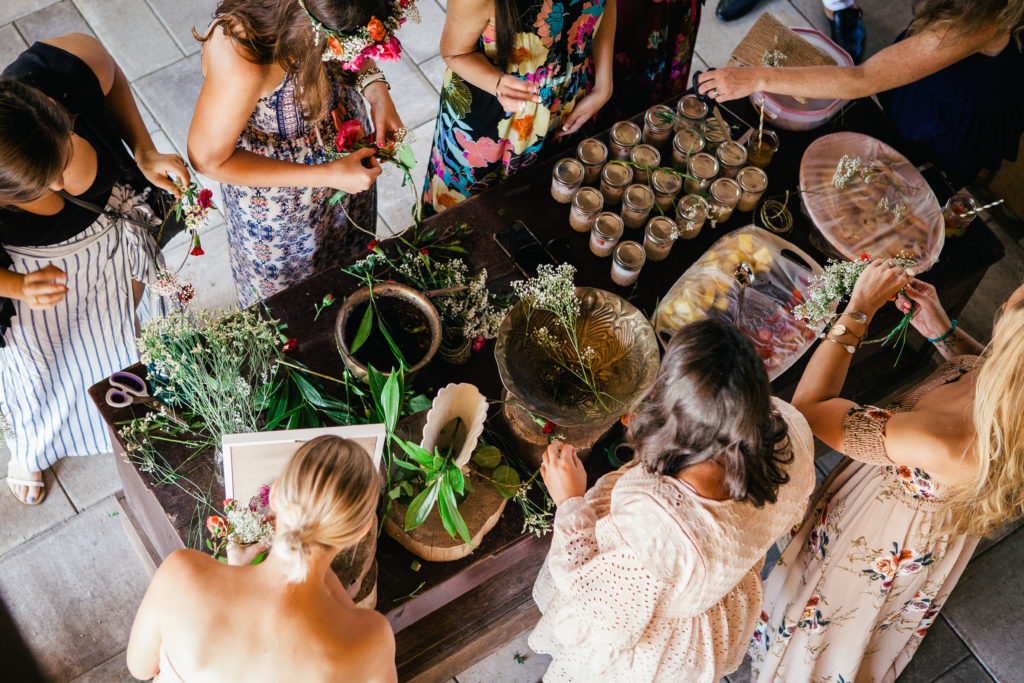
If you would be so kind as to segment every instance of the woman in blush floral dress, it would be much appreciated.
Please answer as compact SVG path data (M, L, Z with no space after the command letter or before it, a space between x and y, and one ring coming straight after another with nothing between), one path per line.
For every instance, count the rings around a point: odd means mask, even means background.
M424 187L424 216L439 212L534 164L551 137L572 134L602 108L612 93L612 43L615 31L615 5L601 0L450 0L440 50L449 67L445 73L433 144Z
M821 486L804 520L765 583L765 608L750 645L756 681L892 682L908 663L968 563L979 538L1021 514L1024 503L1024 315L1024 286L1012 294L995 326L993 341L980 359L983 348L947 318L931 286L909 278L895 262L874 261L858 279L850 303L812 357L792 401L807 418L816 437L849 456ZM918 308L912 323L947 358L944 365L885 409L857 404L838 397L848 370L851 354L873 314L902 287ZM910 301L901 297L899 307L909 311Z
M329 155L342 121L359 120L368 131L371 117L378 145L385 145L402 126L382 75L372 59L397 60L400 46L391 33L414 9L409 0L222 0L204 40L203 65L206 78L197 103L188 138L189 156L197 170L221 182L232 268L238 301L245 306L305 279L315 272L340 263L372 238L376 225L376 196L372 186L381 171L370 147L331 162ZM336 188L351 193L336 205L328 203ZM370 117L366 115L360 94L370 103Z

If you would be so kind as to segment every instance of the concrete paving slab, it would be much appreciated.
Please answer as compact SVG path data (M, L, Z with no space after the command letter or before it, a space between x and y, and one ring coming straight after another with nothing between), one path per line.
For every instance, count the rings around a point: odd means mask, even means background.
M5 67L16 59L28 46L13 24L8 24L0 27L0 63Z
M1020 634L1024 628L1024 592L1020 590L1021 564L1024 559L1024 529L1019 529L983 554L983 560L970 563L942 612L949 624L990 672L1000 681L1020 680L1022 661L1020 646ZM981 680L981 679L951 679L947 680Z
M54 465L52 470L76 510L83 510L90 507L121 490L121 483L117 474L113 453L107 453L88 456L63 458Z
M1006 251L1004 258L989 268L985 276L959 317L959 324L983 343L989 342L996 313L1011 292L1021 284L1024 267L1024 254L1011 236L997 226L993 226L993 230L1003 244Z
M889 0L858 0L856 4L862 8L866 27L865 58L869 57L892 43L897 35L909 25L912 17L912 2L893 2ZM830 32L820 0L792 0L792 4L817 28L828 36Z
M115 58L130 81L157 70L181 58L183 54L147 4L139 0L76 0L76 6L95 33Z
M189 257L178 277L191 277L196 291L193 307L197 309L223 309L234 308L236 304L234 285L229 263L227 238L225 225L212 226L200 233L200 238L206 255L197 257ZM185 255L190 247L184 239L177 238L164 249L166 262L174 269L183 262Z
M807 23L803 16L786 0L772 0L762 3L748 15L731 22L722 22L714 14L715 3L709 2L701 18L701 22L695 46L695 50L708 65L715 67L726 66L733 50L738 44L763 12L771 12L775 17L788 26L803 26Z
M827 477L831 472L842 460L844 455L834 450L829 450L825 453L815 457L815 466L818 473L823 476Z
M0 24L5 24L24 16L32 13L54 3L57 0L5 0L0 5Z
M188 129L203 80L200 55L198 53L173 63L136 81L134 85L146 106L176 149L186 150Z
M47 533L0 558L0 594L45 673L53 680L69 681L99 666L124 649L136 608L148 583L148 578L129 546L119 519L111 514L117 511L113 498L109 498Z
M137 680L128 672L126 661L126 653L122 651L88 672L74 679L71 683L133 683Z
M979 556L994 546L1020 528L1024 527L1024 518L1007 523L996 530L991 537L981 539L975 551L972 561L977 561Z
M443 79L447 66L442 57L439 55L423 62L418 65L421 72L434 89L439 93Z
M70 0L63 0L20 18L15 24L21 34L29 45L37 41L73 32L94 35L92 30Z
M444 10L437 3L428 0L417 3L422 21L417 24L407 22L396 34L403 47L403 59L412 58L415 63L419 64L439 54L440 38L446 15Z
M43 502L35 506L26 506L16 500L7 488L6 477L9 457L6 447L0 457L0 521L0 558L26 541L39 535L74 515L76 511L51 472L45 472L44 477L48 490L47 495Z
M977 660L972 657L965 660L952 669L935 679L933 683L991 683L993 679L978 662ZM998 679L1007 683L1020 680L1020 676L1015 676Z
M131 86L134 98L147 131L151 133L151 135L160 130L160 127L138 92L134 86Z
M194 27L201 36L210 22L218 4L216 0L146 0L156 15L167 29L179 48L186 54L191 54L201 51L202 44L193 37L191 32Z
M392 96L394 98L397 110L407 128L414 129L435 118L438 108L439 94L410 60L403 59L398 62L384 62L379 65L390 83Z
M898 679L898 683L929 683L970 656L970 651L948 625L941 615L934 623L919 647L914 657Z
M746 683L751 680L751 660L749 656L745 656L739 669L726 677L730 683Z
M531 630L526 630L516 638L487 657L455 676L458 683L535 683L540 681L551 660L551 656L534 653L529 647L526 641ZM526 660L521 664L514 658L517 653Z
M409 187L401 187L402 177L393 167L387 175L380 176L377 182L378 212L393 231L400 231L412 224L412 211L415 201ZM434 123L432 119L412 131L416 139L411 143L417 160L417 165L412 174L413 180L412 188L418 197L422 189L431 147L434 129Z

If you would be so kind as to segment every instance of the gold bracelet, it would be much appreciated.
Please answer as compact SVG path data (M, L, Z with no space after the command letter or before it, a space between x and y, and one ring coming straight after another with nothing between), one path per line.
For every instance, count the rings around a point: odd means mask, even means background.
M839 322L835 322L829 327L828 334L833 334L837 337L845 335L849 335L855 339L859 346L863 335L858 336L843 324Z
M840 346L850 354L854 354L857 348L856 346L844 343L833 337L826 337L826 340L834 343Z
M848 309L840 313L839 316L846 315L850 317L853 321L863 325L867 325L868 320L867 315L862 312L856 310Z

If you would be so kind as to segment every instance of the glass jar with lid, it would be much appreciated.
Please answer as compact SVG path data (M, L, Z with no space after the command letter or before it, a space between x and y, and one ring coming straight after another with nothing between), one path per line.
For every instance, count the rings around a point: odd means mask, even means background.
M648 144L641 144L634 147L631 153L631 161L635 164L634 169L634 174L635 182L642 183L648 183L650 172L659 166L661 157L660 152L654 147Z
M694 94L686 94L677 102L677 112L680 118L687 123L692 126L703 120L707 116L709 109L708 104L702 101ZM677 129L683 125L681 121Z
M671 213L677 197L682 188L684 178L679 174L667 168L658 168L651 175L651 187L654 192L655 203L663 213Z
M598 214L603 210L604 201L602 195L597 189L590 187L581 187L573 197L569 217L570 226L576 231L583 233L591 230Z
M553 199L557 202L565 204L570 203L577 189L582 185L584 174L584 167L578 160L571 158L564 158L557 161L553 167L551 193Z
M642 142L660 149L664 147L672 137L674 130L674 112L669 106L659 104L648 109L645 114L642 136Z
M706 152L701 152L690 156L688 163L688 172L691 177L685 179L685 189L687 193L696 194L708 191L713 180L718 175L719 169L718 159Z
M779 138L775 132L768 130L764 130L759 133L752 136L748 143L749 164L762 168L766 168L770 163L779 146Z
M701 132L705 139L705 151L714 154L720 144L728 139L725 128L714 118L710 118L701 123Z
M591 231L590 250L595 256L603 257L610 256L623 235L623 221L619 215L611 212L602 212L597 215Z
M734 178L742 167L746 166L748 153L746 148L737 142L727 141L720 144L715 152L720 165L720 174L725 177Z
M616 160L625 161L630 159L630 154L632 150L640 141L642 136L641 129L635 123L628 121L620 121L612 126L609 137L609 145L611 157Z
M599 188L606 206L616 205L620 203L624 191L633 182L633 168L625 164L611 161L603 166Z
M685 171L688 158L692 155L702 152L705 146L705 142L703 137L696 129L688 127L684 127L677 132L673 140L673 145L671 159L672 166L678 170Z
M709 206L707 201L701 196L694 194L689 194L678 200L676 211L677 239L693 239L700 233L709 213Z
M584 167L584 184L590 184L596 182L600 176L601 170L608 158L608 147L602 142L594 138L588 138L581 141L577 147L577 157Z
M633 284L637 279L646 259L646 254L642 245L635 241L627 240L619 243L614 250L611 269L611 278L614 283L624 287Z
M647 260L654 261L662 261L666 259L676 238L677 227L675 222L670 216L655 216L649 220L645 231L644 246Z
M621 216L626 228L635 229L641 228L645 225L654 204L654 193L648 185L634 184L628 187L622 196Z
M738 211L753 211L764 194L768 180L765 171L755 166L747 166L740 170L736 178L741 190L740 199L737 206Z
M728 220L731 216L739 200L741 192L739 184L733 178L718 178L711 184L710 191L711 200L709 204L710 210L709 214L713 224L722 223Z

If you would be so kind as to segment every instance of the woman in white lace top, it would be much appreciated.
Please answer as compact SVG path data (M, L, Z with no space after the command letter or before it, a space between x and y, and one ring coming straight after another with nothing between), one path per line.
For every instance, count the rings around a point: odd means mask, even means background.
M544 681L673 681L716 681L739 667L761 610L762 590L759 573L766 550L801 518L814 484L812 436L805 420L788 403L771 398L767 374L751 342L733 327L711 320L681 328L668 347L653 391L632 415L627 438L636 455L631 463L603 477L587 492L586 475L572 447L555 442L545 454L541 473L557 506L552 546L533 591L543 615L529 642L533 650L554 655Z

